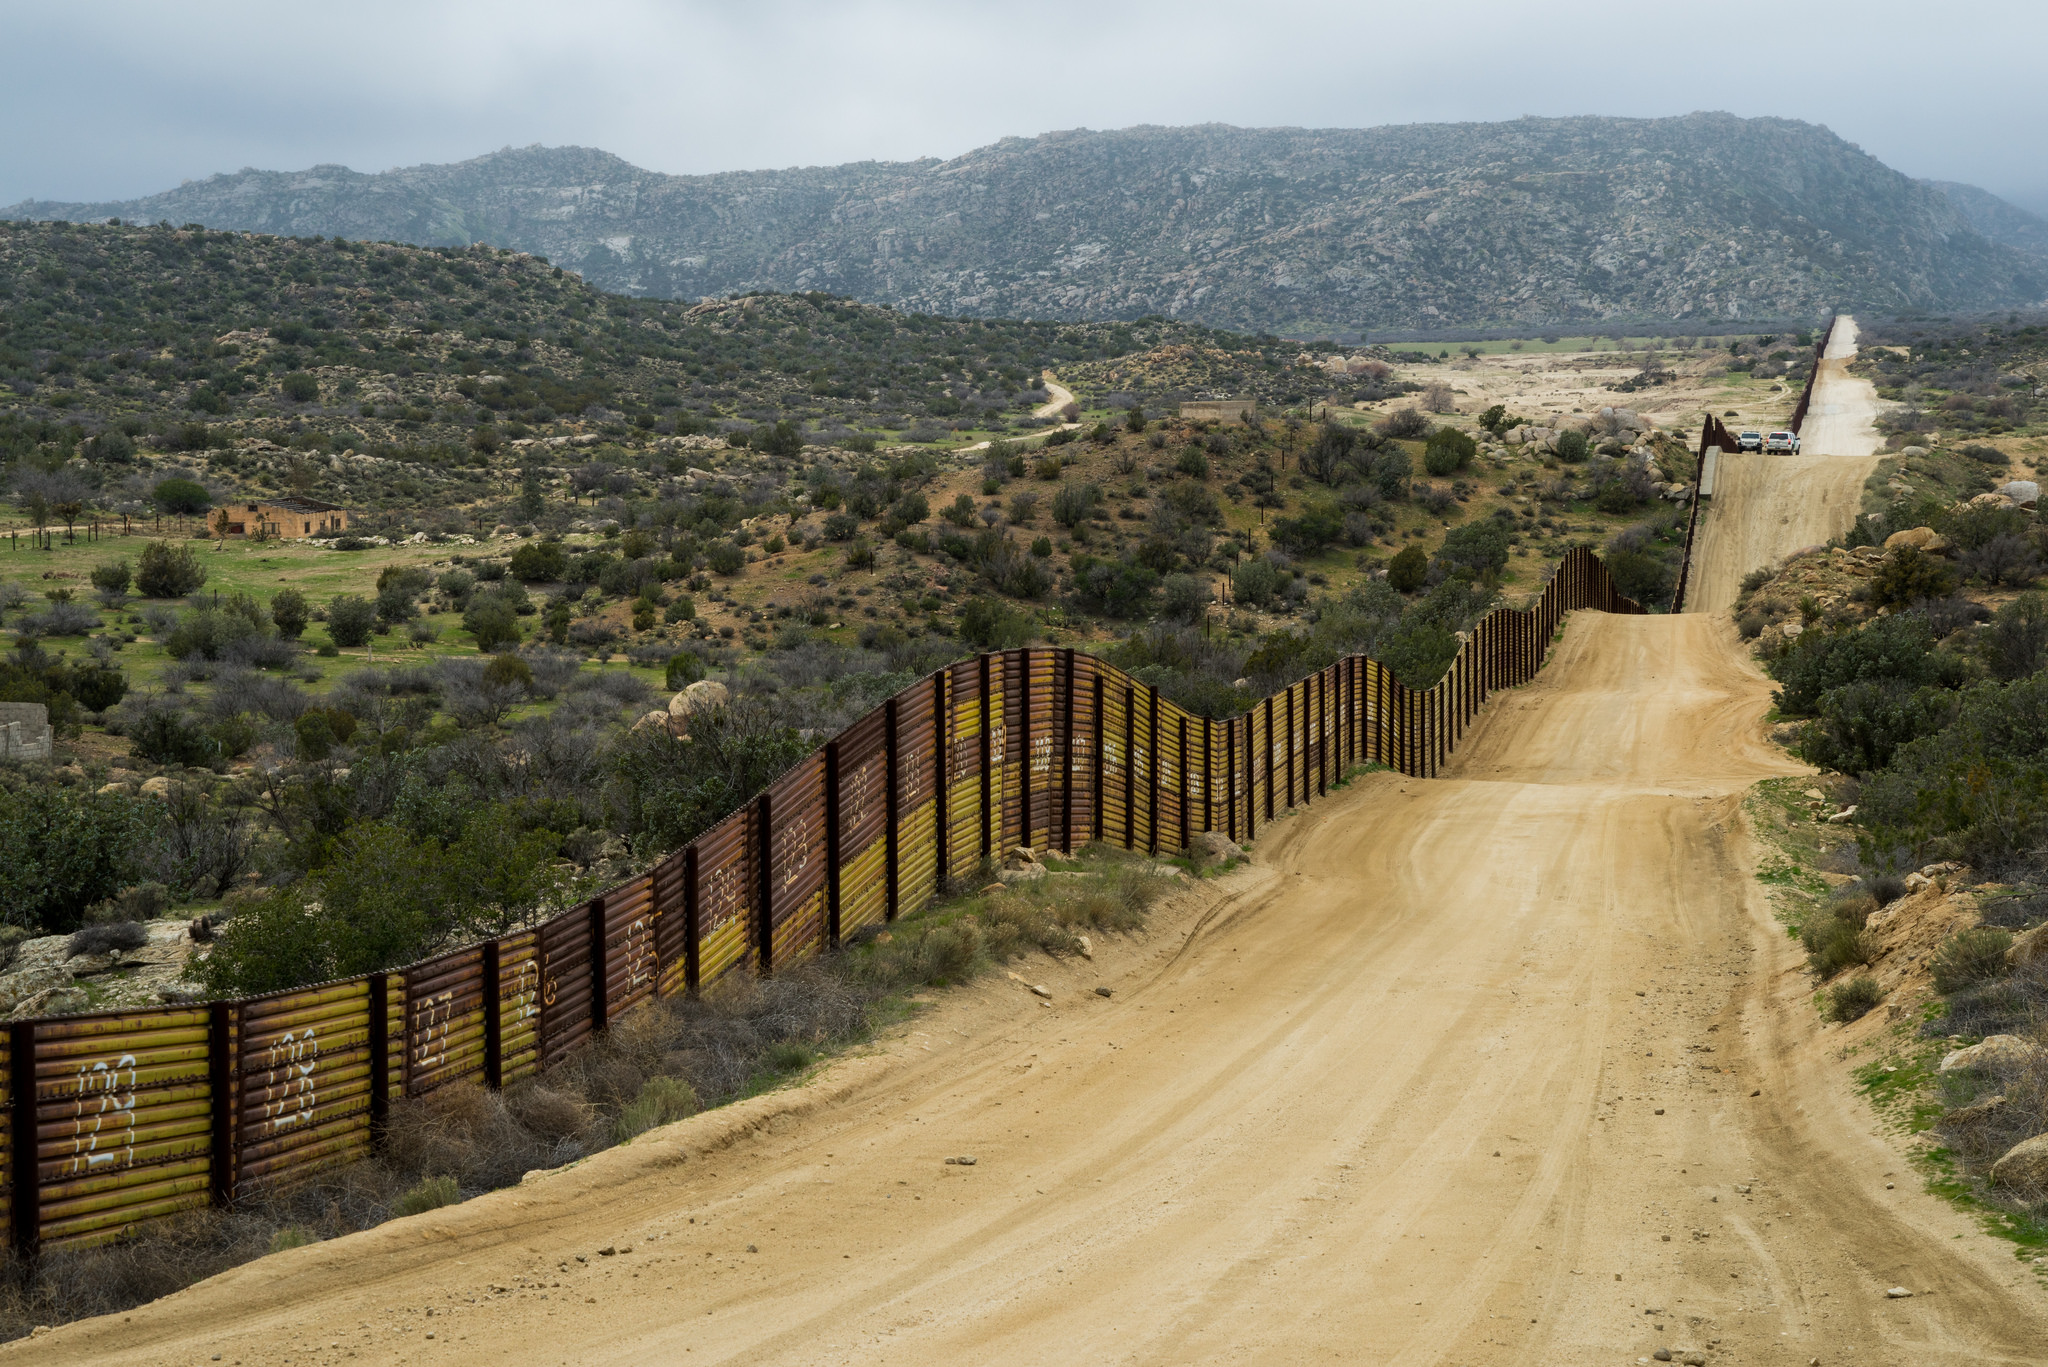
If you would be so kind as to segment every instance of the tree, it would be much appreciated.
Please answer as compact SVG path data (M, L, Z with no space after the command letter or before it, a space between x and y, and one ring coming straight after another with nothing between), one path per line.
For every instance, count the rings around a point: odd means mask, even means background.
M310 618L308 603L304 595L298 589L286 588L278 591L271 600L270 609L272 620L280 635L289 640L296 640L301 636Z
M1336 484L1349 464L1358 440L1356 431L1325 421L1315 439L1304 448L1299 467L1308 477L1326 485Z
M0 922L53 934L69 933L81 925L86 908L115 894L124 885L143 826L137 800L115 796L83 796L50 784L32 784L15 791L0 791L0 847L8 852L0 862Z
M327 620L329 635L336 646L344 648L355 648L363 645L369 640L376 622L377 609L375 604L361 596L344 594L336 596L328 605Z
M523 543L512 555L509 565L509 572L520 581L528 583L560 581L567 570L566 552L559 541L545 539Z
M542 474L538 468L529 466L522 471L521 491L517 501L517 512L522 521L529 523L537 521L545 510L545 501Z
M129 562L124 558L95 565L91 572L91 582L108 606L117 606L125 596L132 582L132 572Z
M311 403L319 398L319 387L316 378L311 374L301 371L295 371L282 376L281 389L287 400L298 403Z
M1448 570L1455 572L1462 570L1481 580L1496 575L1506 566L1509 553L1508 535L1505 525L1497 519L1488 518L1455 528L1447 533L1438 555Z
M1424 459L1425 469L1433 476L1446 476L1467 468L1477 453L1477 444L1470 436L1450 426L1441 426L1431 433L1426 446Z
M1428 559L1421 547L1411 545L1396 554L1388 564L1387 581L1391 587L1402 593L1411 593L1422 587L1427 575Z
M1310 556L1318 554L1343 536L1343 521L1341 513L1332 506L1317 504L1306 508L1296 517L1275 519L1271 527L1271 540L1277 545L1297 555Z
M1955 591L1957 578L1946 562L1913 546L1900 546L1886 554L1869 580L1872 603L1877 606L1905 607L1923 599L1947 597Z
M211 505L211 497L205 487L194 480L182 477L170 477L158 482L152 491L151 498L164 512L181 515L195 515L205 512Z
M197 591L206 581L208 572L189 546L172 546L167 540L146 544L139 556L135 578L137 591L148 598L180 598Z
M479 649L490 652L517 645L522 638L514 609L499 597L478 597L463 614L463 626L473 636Z
M1575 429L1569 429L1557 434L1556 453L1560 461L1569 464L1582 463L1589 455L1590 445L1585 433Z

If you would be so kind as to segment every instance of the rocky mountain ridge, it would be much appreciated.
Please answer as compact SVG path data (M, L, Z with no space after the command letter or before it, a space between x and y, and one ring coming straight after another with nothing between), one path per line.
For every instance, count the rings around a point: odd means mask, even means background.
M161 220L293 235L329 235L435 244L487 242L544 255L612 292L693 299L759 290L822 290L920 312L992 317L1127 318L1160 313L1219 326L1304 336L1450 324L1820 317L1832 309L2002 308L2048 295L2048 267L2035 254L1987 237L1944 189L1907 178L1814 124L1705 113L1665 119L1568 118L1350 129L1137 128L1009 138L954 159L686 176L653 173L591 148L511 148L463 163L363 174L340 167L214 176L144 200L97 204L22 203L0 213L13 218Z

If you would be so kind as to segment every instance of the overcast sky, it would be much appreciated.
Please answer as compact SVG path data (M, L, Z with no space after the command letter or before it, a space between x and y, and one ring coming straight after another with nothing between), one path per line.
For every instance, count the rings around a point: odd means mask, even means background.
M975 0L719 3L684 0L328 0L321 4L0 0L0 200L133 198L219 171L341 163L366 172L535 143L600 147L647 168L682 173L957 154L1005 135L1146 123L1335 126L1573 114L1672 115L1705 108L1817 121L1907 174L1968 181L2048 214L2048 87L2038 68L2048 49L2048 5L1951 0L1828 6L1722 0L1715 4L1311 1L979 3Z

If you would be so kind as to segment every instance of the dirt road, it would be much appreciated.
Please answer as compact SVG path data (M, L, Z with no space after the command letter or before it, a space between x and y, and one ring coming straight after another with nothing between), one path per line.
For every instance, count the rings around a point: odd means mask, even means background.
M1722 453L1715 495L1701 512L1687 611L1721 613L1734 605L1742 577L1752 570L1771 565L1791 551L1840 536L1858 512L1864 483L1876 467L1879 441L1873 425L1879 403L1870 381L1848 375L1847 364L1856 355L1854 319L1845 316L1839 321L1820 366L1798 456Z
M2017 1267L1913 1181L1820 1052L1796 954L1755 897L1736 814L1743 787L1789 766L1758 734L1765 690L1720 617L1629 618L1580 613L1539 681L1491 705L1445 780L1372 777L1264 831L1256 863L1194 901L1108 974L1113 1000L1087 991L1099 978L1049 967L1054 1007L1006 983L952 996L879 1055L838 1065L802 1115L745 1132L778 1098L683 1123L552 1179L253 1264L123 1318L75 1325L10 1350L36 1364L287 1363L1612 1363L1699 1347L1715 1362L1925 1364L2042 1361L2048 1318Z

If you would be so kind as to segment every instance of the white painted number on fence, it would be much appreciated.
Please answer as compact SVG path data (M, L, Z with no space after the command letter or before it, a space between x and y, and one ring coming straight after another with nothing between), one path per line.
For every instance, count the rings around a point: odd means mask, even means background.
M114 1061L99 1060L80 1067L77 1077L73 1140L74 1152L65 1169L66 1176L114 1165L124 1165L132 1159L136 1100L137 1058L124 1054ZM24 1143L24 1136L15 1136L15 1143Z
M301 1032L286 1032L269 1046L263 1091L272 1097L262 1106L262 1118L273 1134L294 1126L311 1122L317 1104L316 1074L319 1052L315 1029L309 1028Z

